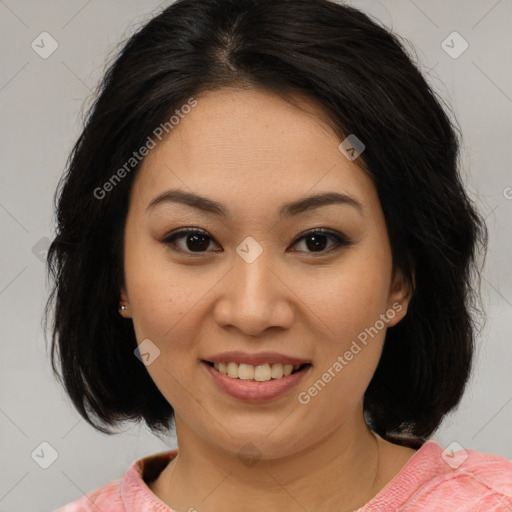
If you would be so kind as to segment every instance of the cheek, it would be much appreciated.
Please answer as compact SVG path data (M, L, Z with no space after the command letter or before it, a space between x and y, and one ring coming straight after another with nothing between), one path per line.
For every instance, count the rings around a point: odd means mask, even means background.
M193 318L193 309L200 296L190 283L179 277L162 275L154 268L140 272L130 281L126 280L130 295L130 303L132 311L132 318L137 338L146 337L153 338L161 343L170 337L184 325L183 321L185 317Z
M315 396L316 406L329 408L332 403L340 404L339 414L353 407L361 398L373 375L381 354L387 326L381 319L381 314L386 314L391 260L386 258L386 252L365 249L352 254L344 260L342 265L336 266L327 278L308 284L309 293L302 289L300 296L307 297L306 308L314 312L315 323L317 327L315 331L320 334L315 341L315 357L318 362L314 388L310 388L311 394L306 388L306 399Z
M125 255L125 280L135 332L139 340L146 338L160 340L189 309L188 304L194 298L186 281L186 276L179 272L175 272L165 257L165 253L155 242L147 240L142 236L135 233L131 236L127 235Z
M299 390L298 402L317 410L330 411L332 425L337 424L360 402L379 362L386 330L380 315L386 312L386 293L385 280L376 275L349 272L339 274L323 290L309 295L307 304L316 314L316 332L321 334L315 337L315 347L314 358L317 362L314 378Z
M369 262L355 254L353 258L345 260L343 264L332 268L332 272L323 272L321 279L296 279L299 289L296 294L302 298L306 308L305 315L309 309L317 320L317 324L331 341L339 338L346 341L347 336L355 336L363 329L373 324L386 309L389 289L388 271L380 266L379 262L375 261Z
M132 315L133 326L138 343L148 339L152 342L150 352L157 355L146 368L151 378L170 404L179 405L183 399L180 382L186 379L191 366L183 365L184 360L191 364L195 359L194 346L190 341L195 337L192 331L197 323L194 320L200 307L198 301L207 290L201 290L201 282L195 287L191 282L190 273L175 271L166 259L147 250L138 254L134 253L126 256L126 283Z

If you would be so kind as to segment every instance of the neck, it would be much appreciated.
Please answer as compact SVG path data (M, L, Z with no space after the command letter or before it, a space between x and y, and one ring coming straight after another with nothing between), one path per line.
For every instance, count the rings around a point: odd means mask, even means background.
M264 510L269 512L317 509L322 503L322 510L340 512L351 511L363 505L373 497L382 486L379 470L380 441L365 425L362 410L360 415L355 416L317 443L285 457L274 459L256 453L252 458L224 450L200 437L177 416L176 427L179 444L178 455L162 473L157 485L153 487L155 494L172 508L179 510L199 510L207 512L229 512L239 510L242 497L244 509L248 512Z

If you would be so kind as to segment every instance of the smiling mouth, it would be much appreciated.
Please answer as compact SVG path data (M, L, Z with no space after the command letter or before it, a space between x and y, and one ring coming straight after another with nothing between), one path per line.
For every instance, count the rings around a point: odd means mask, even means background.
M278 363L272 364L253 365L233 362L226 363L220 362L202 361L222 374L234 379L249 381L263 382L280 379L284 378L301 371L312 365L308 362L300 365L282 364Z

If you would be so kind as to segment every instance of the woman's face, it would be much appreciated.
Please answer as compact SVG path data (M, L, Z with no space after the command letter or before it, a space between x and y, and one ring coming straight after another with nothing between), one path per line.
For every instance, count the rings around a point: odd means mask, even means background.
M301 110L273 94L256 90L222 89L196 97L197 103L162 142L149 152L133 183L125 232L125 285L121 295L135 329L150 376L174 409L177 423L193 432L205 441L236 454L248 442L256 446L262 457L276 458L311 446L346 425L362 425L362 398L379 361L386 329L399 321L407 311L408 289L399 278L393 279L391 249L380 203L372 180L338 149L340 141L322 119L322 112L304 97ZM227 377L209 365L215 358L254 365L228 365L229 372L239 371L242 378ZM281 369L277 363L295 360L311 363L298 373L279 379ZM176 190L205 198L193 205L161 195ZM284 206L326 194L340 194L338 201L312 201L296 207ZM219 203L213 212L210 202ZM259 360L249 357L264 354Z

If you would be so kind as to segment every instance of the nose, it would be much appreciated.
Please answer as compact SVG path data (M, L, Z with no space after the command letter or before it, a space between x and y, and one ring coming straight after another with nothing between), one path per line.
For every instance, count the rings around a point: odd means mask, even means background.
M256 337L266 330L272 328L289 329L293 323L295 311L293 300L295 296L283 272L279 270L278 265L273 265L269 258L264 251L256 260L249 263L237 255L234 260L234 266L224 279L221 288L221 294L216 303L214 313L217 324L223 328L230 327L235 328L249 336Z

